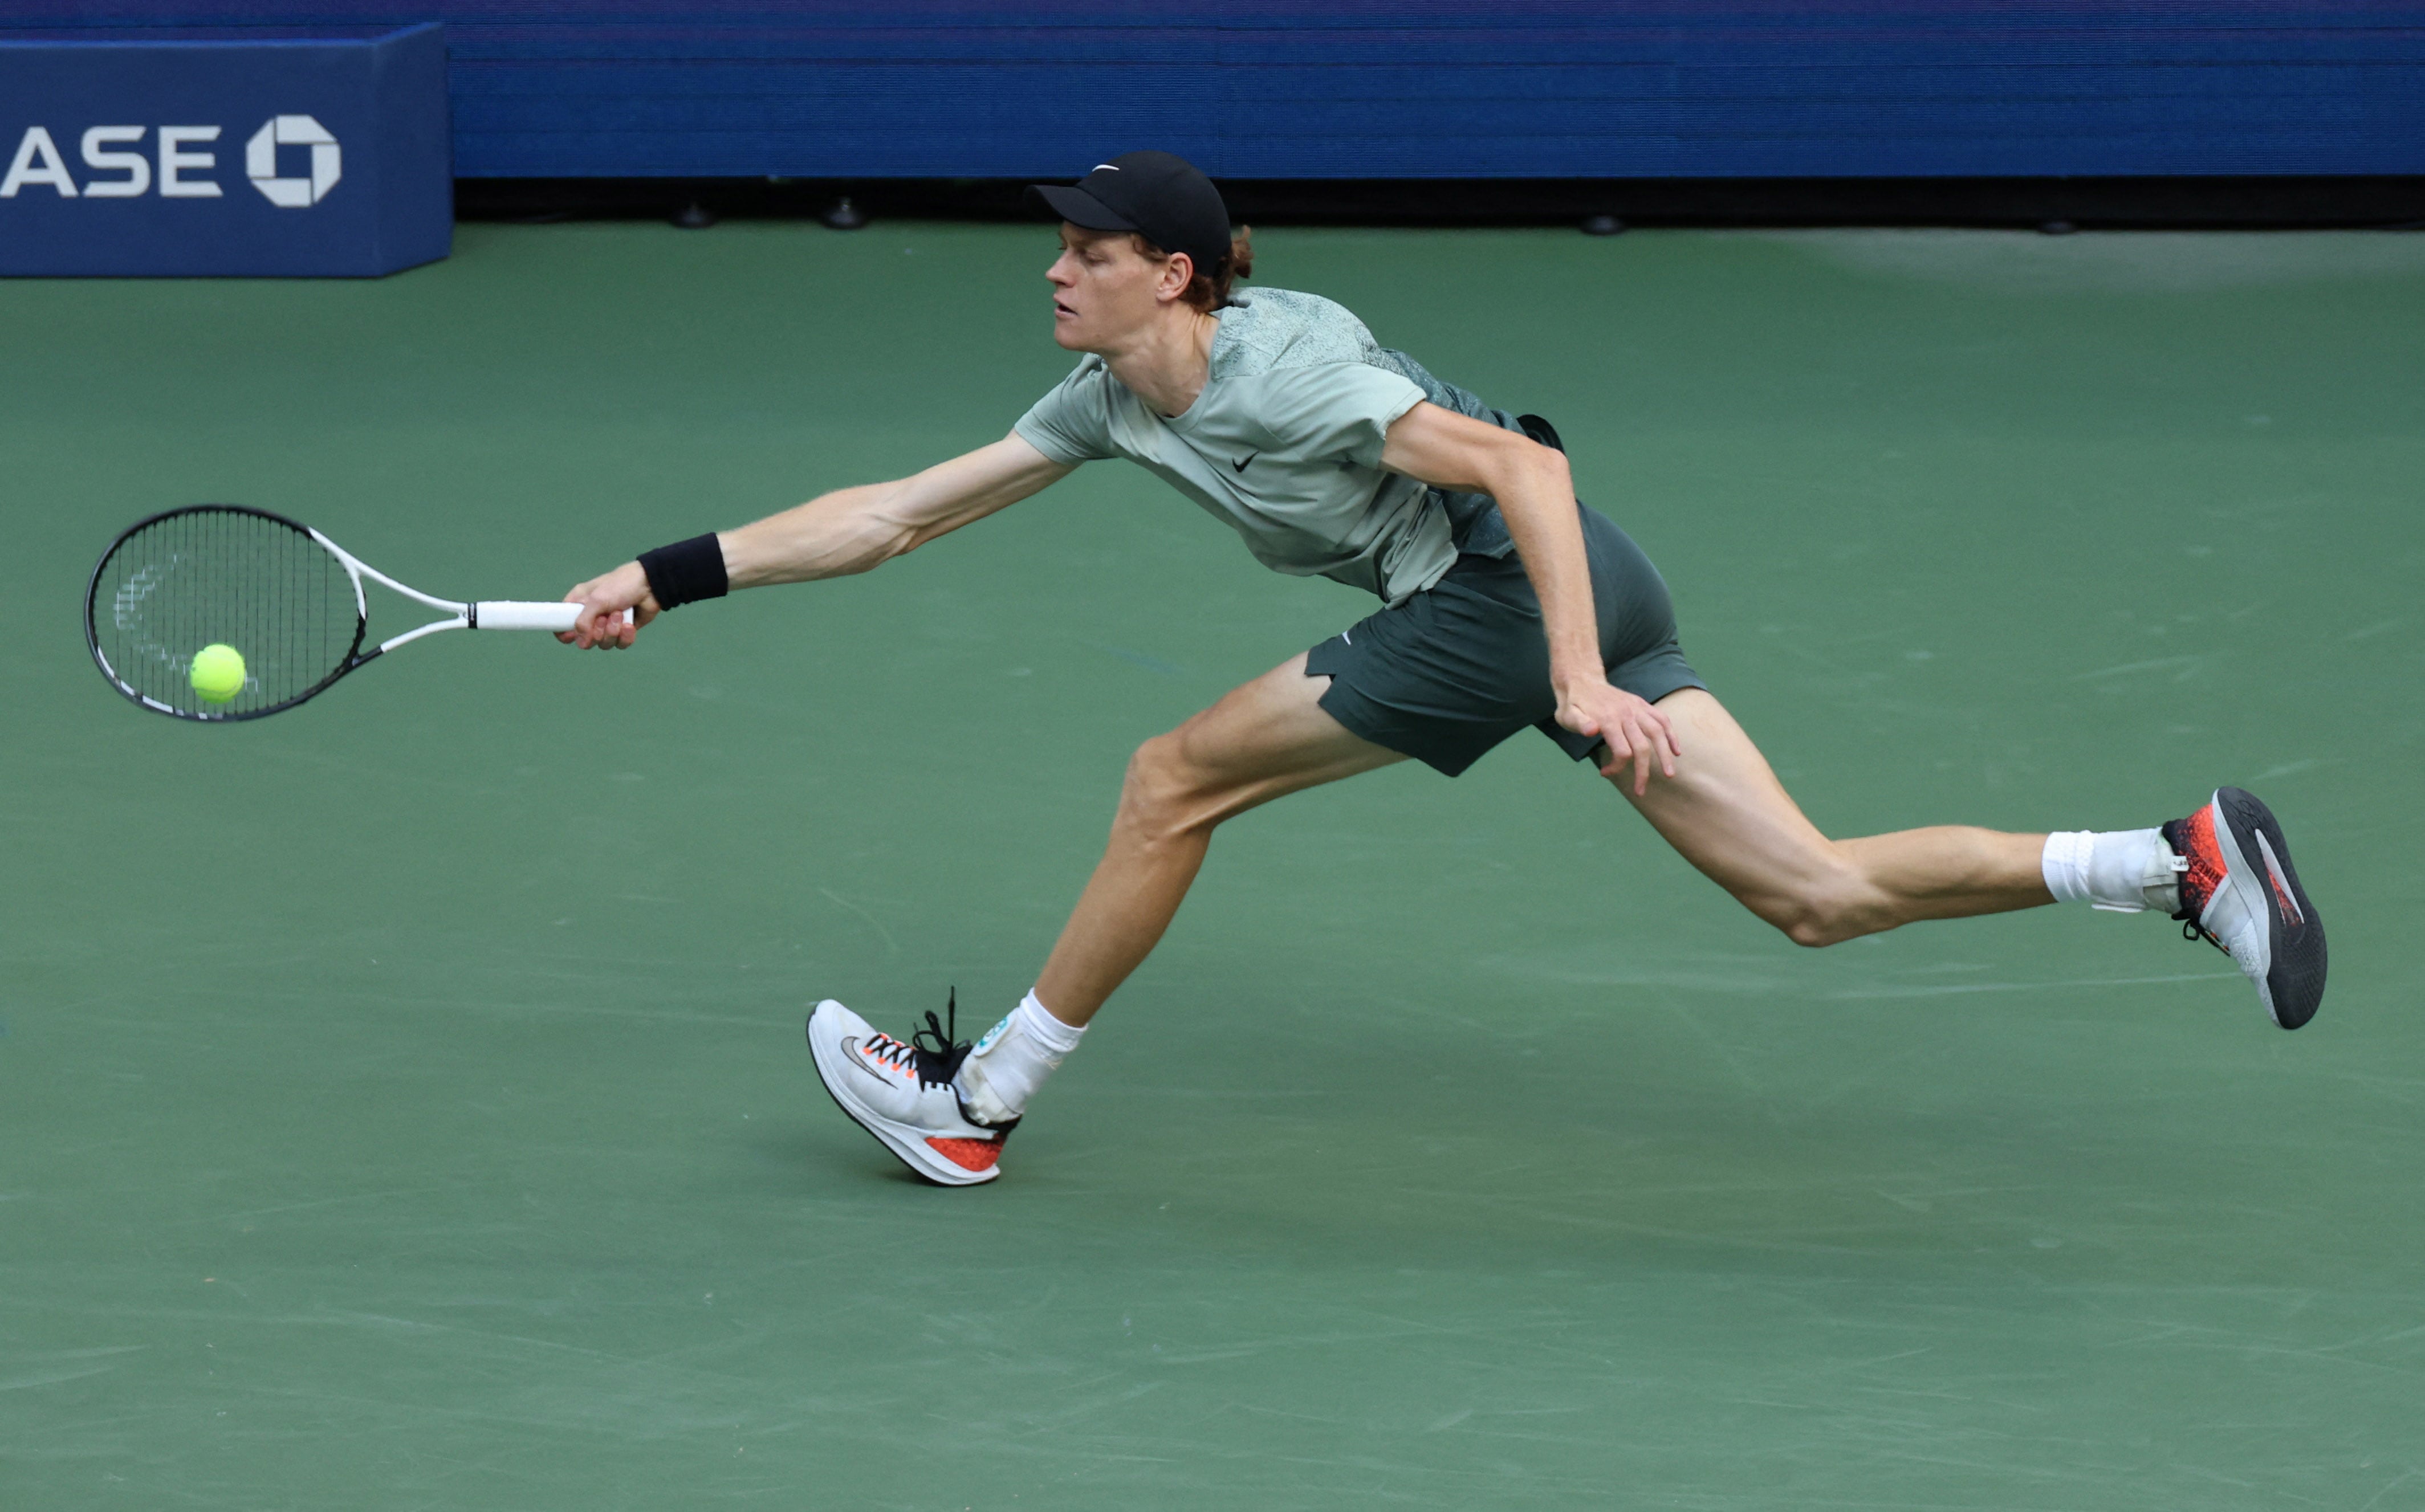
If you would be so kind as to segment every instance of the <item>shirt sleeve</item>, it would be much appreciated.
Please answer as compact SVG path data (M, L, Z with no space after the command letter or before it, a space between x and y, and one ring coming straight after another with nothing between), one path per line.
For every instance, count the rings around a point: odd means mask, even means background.
M1110 443L1108 375L1099 358L1089 357L1036 404L1015 423L1014 432L1052 461L1064 466L1075 466L1087 461L1110 458L1116 454Z
M1389 426L1426 398L1421 387L1401 374L1363 363L1346 362L1274 371L1259 376L1264 390L1257 406L1257 418L1282 446L1306 457L1337 457L1369 469L1378 469Z

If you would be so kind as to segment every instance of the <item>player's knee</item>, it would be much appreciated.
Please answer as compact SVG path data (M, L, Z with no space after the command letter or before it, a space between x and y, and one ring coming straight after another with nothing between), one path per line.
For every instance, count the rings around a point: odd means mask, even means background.
M1122 808L1148 812L1166 805L1179 787L1179 761L1171 735L1162 735L1143 742L1132 754L1123 777Z
M1201 806L1203 781L1187 758L1183 741L1177 731L1154 737L1141 744L1131 756L1124 780L1121 802L1122 821L1148 835L1169 834L1191 828Z

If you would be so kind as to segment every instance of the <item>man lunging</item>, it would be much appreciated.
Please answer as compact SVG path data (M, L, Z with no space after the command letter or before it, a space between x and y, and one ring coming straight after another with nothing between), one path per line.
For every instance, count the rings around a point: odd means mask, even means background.
M1104 1003L1164 933L1223 820L1283 795L1412 757L1452 776L1527 725L1596 766L1689 862L1798 944L1819 947L1907 924L2070 901L2169 915L2231 955L2277 1025L2295 1029L2317 1011L2327 973L2324 937L2272 814L2252 795L2229 787L2160 829L2021 835L1951 825L1832 841L1805 819L1752 742L1682 657L1665 584L1619 527L1576 501L1557 433L1545 420L1496 410L1375 341L1349 310L1321 297L1272 289L1232 294L1250 262L1211 182L1170 154L1138 151L1100 166L1077 184L1035 190L1062 217L1061 252L1050 268L1056 342L1086 357L1001 440L897 482L844 488L743 528L664 547L571 591L585 608L572 643L623 647L663 610L739 588L859 573L1037 492L1085 462L1118 457L1140 464L1235 530L1265 566L1372 590L1382 609L1141 746L1131 760L1106 850L1029 995L972 1047L935 1019L905 1042L829 999L812 1011L808 1034L821 1078L840 1106L922 1176L954 1186L994 1180L1004 1138Z

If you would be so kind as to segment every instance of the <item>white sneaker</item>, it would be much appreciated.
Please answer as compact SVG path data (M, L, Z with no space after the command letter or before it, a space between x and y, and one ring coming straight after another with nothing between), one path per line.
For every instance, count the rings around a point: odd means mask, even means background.
M2313 1018L2323 994L2329 963L2322 925L2290 862L2289 849L2277 819L2264 804L2241 788L2224 788L2194 814L2162 826L2163 840L2188 864L2179 883L2180 911L2175 914L2191 938L2203 938L2224 951L2253 982L2271 1019L2286 1029L2296 1029Z
M988 1126L970 1120L951 1082L971 1046L952 1040L956 1026L956 995L949 1027L928 1011L925 1025L906 1042L875 1030L859 1016L834 999L819 1002L807 1022L807 1037L822 1083L837 1104L920 1176L942 1186L976 1185L996 1179L1002 1144L1016 1122Z

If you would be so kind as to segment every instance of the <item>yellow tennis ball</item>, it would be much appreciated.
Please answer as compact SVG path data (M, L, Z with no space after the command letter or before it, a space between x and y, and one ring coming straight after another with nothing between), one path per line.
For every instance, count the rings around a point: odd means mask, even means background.
M195 654L189 675L192 687L206 703L223 703L233 700L243 689L247 677L244 658L233 647L223 644L212 644Z

